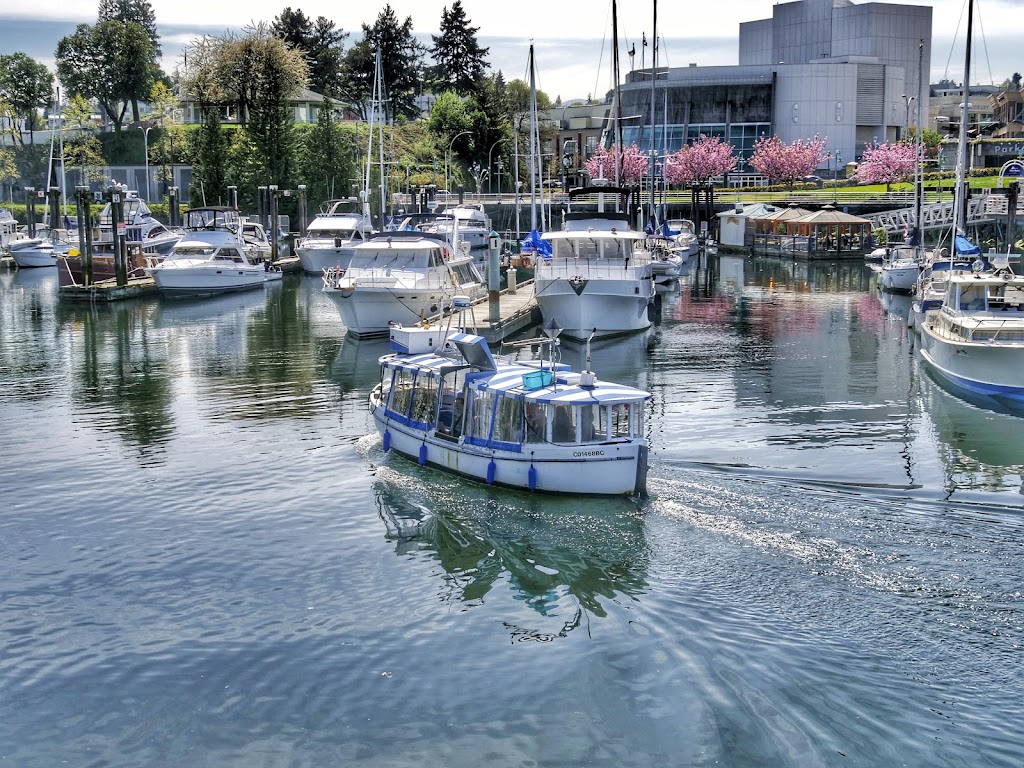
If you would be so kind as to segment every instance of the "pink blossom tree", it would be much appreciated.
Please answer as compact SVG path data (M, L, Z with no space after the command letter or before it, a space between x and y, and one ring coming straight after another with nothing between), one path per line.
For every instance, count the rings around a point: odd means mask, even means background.
M636 144L632 144L623 151L616 144L609 151L602 146L585 162L586 171L592 180L602 178L611 181L615 181L616 157L618 158L620 181L625 184L636 184L648 173L650 165L648 156L640 150Z
M685 185L703 184L714 178L732 170L738 165L732 145L718 137L711 137L701 134L696 142L687 145L666 158L665 177L667 183Z
M866 148L853 178L860 183L874 184L885 183L888 192L891 184L909 179L914 173L916 158L915 146L908 143L899 142L888 144L874 144Z
M797 180L809 175L823 163L827 157L825 150L826 140L816 135L811 139L805 141L799 139L787 145L774 135L769 138L763 137L756 142L749 165L773 182L785 183L791 186Z

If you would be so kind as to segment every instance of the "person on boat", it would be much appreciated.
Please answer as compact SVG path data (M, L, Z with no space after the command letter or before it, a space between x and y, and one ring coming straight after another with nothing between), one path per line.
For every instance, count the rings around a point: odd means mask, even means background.
M545 438L545 415L543 405L533 402L529 402L526 406L527 442L544 442Z
M461 393L455 398L451 432L453 436L457 437L461 436L463 427L464 405L464 397Z

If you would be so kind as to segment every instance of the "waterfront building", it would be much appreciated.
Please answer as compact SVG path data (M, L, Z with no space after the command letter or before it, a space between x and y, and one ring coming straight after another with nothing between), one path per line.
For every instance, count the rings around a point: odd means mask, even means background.
M786 143L819 135L826 138L830 161L819 170L829 175L843 173L845 164L860 157L867 145L898 140L916 121L919 107L928 103L932 11L931 7L880 3L855 4L847 0L802 0L774 5L772 18L740 24L737 66L658 68L654 91L655 114L654 147L656 154L672 153L702 134L721 137L732 143L741 157L741 175L759 137L776 135ZM630 72L621 88L623 116L640 116L623 121L623 143L637 143L643 150L651 150L651 68ZM608 121L606 143L614 143Z

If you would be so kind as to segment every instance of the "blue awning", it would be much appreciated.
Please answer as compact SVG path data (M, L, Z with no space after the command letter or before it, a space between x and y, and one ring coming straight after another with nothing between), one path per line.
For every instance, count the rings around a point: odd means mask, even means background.
M965 236L957 235L954 240L954 253L958 255L975 255L981 253L981 248L978 246L970 242Z

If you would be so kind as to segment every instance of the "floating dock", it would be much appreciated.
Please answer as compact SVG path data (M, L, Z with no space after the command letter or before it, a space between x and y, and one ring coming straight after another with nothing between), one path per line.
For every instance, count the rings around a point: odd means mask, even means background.
M534 282L530 281L517 286L515 293L511 293L506 289L499 293L499 320L493 323L488 320L489 312L488 298L480 299L472 305L473 313L473 320L476 324L478 334L484 337L490 344L499 343L516 333L540 323L540 312L534 296Z
M108 282L95 283L89 286L71 285L59 287L59 297L63 300L91 302L109 302L144 297L158 294L155 280L149 276L138 278L129 278L126 285L121 286Z

